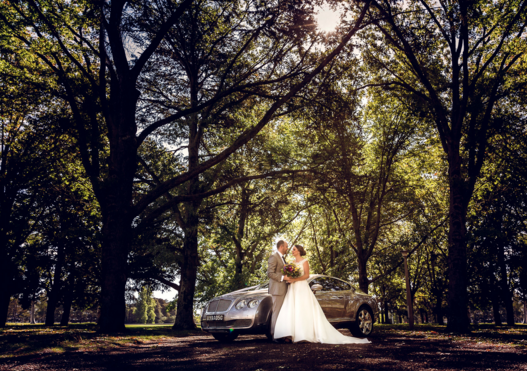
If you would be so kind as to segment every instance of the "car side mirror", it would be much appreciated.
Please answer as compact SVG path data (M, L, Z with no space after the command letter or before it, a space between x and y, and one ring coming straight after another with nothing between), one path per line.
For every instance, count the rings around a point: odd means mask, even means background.
M312 290L315 295L316 293L316 291L321 291L323 289L322 285L318 284L314 284L311 288L311 290Z

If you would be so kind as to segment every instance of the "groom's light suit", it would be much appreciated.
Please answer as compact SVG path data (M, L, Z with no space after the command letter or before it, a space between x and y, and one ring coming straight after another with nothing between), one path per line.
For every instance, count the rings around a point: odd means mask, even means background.
M288 287L286 282L282 281L284 261L277 251L269 257L268 264L267 275L270 280L269 285L269 292L272 296L273 307L271 325L271 333L273 336L277 318L283 303Z

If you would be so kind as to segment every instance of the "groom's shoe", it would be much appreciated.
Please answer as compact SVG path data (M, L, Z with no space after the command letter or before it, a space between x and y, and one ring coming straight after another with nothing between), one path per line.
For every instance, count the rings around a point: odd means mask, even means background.
M280 344L284 343L284 340L282 339L273 339L272 342L275 343Z

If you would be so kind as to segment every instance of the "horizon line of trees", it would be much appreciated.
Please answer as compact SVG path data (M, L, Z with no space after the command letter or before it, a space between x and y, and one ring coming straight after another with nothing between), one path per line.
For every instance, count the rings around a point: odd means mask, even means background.
M175 302L160 298L155 298L148 289L144 288L137 295L128 295L128 301L126 305L126 323L153 324L173 324L176 313ZM14 323L37 324L45 324L48 319L48 314L47 307L49 304L49 298L43 295L35 299L30 303L29 308L25 308L20 299L12 298L10 302L8 311L7 322ZM85 308L73 308L69 311L62 305L58 305L54 313L53 323L62 326L75 323L87 323L85 322L97 323L100 315L99 308L96 306Z

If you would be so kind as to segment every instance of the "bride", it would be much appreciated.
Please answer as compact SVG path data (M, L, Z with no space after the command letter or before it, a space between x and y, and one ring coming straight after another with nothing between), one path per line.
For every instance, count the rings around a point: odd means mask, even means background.
M292 254L297 260L293 263L300 268L301 277L295 278L285 278L290 284L276 322L274 333L274 339L290 337L294 343L304 341L316 343L337 344L362 343L371 343L366 339L362 339L346 336L342 334L330 324L323 312L321 307L306 281L309 276L309 265L308 260L301 258L307 254L301 245L295 245L292 249Z

